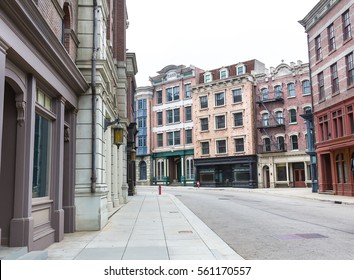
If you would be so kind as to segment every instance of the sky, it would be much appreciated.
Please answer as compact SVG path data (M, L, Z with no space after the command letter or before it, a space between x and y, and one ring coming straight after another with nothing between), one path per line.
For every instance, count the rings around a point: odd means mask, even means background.
M301 61L308 62L307 37L304 28L298 21L303 19L320 0L180 0L176 1L166 0L127 0L127 6L129 25L127 32L127 50L136 54L138 71L136 78L138 87L151 85L148 78L156 76L158 71L171 64L188 66L193 65L204 70L210 70L252 59L256 59L266 64L266 68L275 67L283 61L287 63Z

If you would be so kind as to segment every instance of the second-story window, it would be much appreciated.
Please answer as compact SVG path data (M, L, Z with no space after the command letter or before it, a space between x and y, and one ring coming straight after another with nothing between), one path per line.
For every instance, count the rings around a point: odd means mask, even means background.
M180 145L180 131L175 131L171 132L168 132L167 135L167 145L170 146L176 145Z
M351 37L351 31L350 14L348 9L347 11L342 14L343 30L343 37L344 41L350 39Z
M219 92L221 93L216 93L215 96L215 106L221 106L225 104L225 96L224 92Z
M284 120L283 113L282 111L277 111L276 113L276 117L277 123L281 125L282 124L284 124Z
M208 155L209 153L209 142L201 142L201 145L202 155Z
M163 135L164 134L160 133L158 134L157 135L157 147L162 147L163 145Z
M192 131L190 128L189 130L185 130L185 139L186 137L185 142L187 144L192 144L193 140L192 142Z
M292 150L298 150L299 146L298 148L298 137L297 135L294 135L290 136L290 137L292 148Z
M289 122L292 123L296 123L297 121L296 110L294 109L290 109L289 112Z
M244 138L236 138L235 141L235 152L244 152Z
M219 154L225 154L226 152L226 140L224 139L220 140L216 140L216 153Z

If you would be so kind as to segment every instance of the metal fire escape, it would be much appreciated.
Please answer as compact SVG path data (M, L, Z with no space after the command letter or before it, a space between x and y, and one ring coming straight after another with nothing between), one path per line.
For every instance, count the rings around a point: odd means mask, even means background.
M266 134L269 140L264 140L263 145L259 145L258 151L259 153L278 152L282 152L286 151L286 145L283 138L283 142L279 142L279 139L275 139L274 134L279 131L277 128L285 129L284 116L280 117L275 115L272 111L268 109L267 105L274 104L279 102L284 103L283 92L278 90L270 92L267 90L265 91L261 91L259 95L256 96L256 102L259 107L263 107L267 112L267 117L262 116L261 120L257 122L257 129L259 129L261 133Z

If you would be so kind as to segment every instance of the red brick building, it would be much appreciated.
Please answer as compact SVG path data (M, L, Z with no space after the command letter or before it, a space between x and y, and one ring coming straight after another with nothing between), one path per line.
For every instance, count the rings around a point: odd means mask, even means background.
M306 154L307 146L307 133L306 124L301 115L312 111L309 71L308 63L299 62L289 64L281 63L276 68L271 67L270 73L257 75L256 104L256 121L258 145L257 149L258 159L258 187L262 188L285 187L304 187L310 185L311 180L310 163L310 157Z
M314 112L314 121L316 133L316 148L318 168L319 192L329 192L340 195L353 196L354 192L354 136L354 47L353 34L354 12L354 0L321 0L300 22L304 27L308 37L309 60L311 72Z

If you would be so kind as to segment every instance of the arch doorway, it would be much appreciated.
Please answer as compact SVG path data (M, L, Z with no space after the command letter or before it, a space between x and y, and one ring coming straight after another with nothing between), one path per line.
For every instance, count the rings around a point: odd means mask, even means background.
M264 181L263 186L265 188L270 188L270 177L269 166L264 166L263 169L263 183Z

